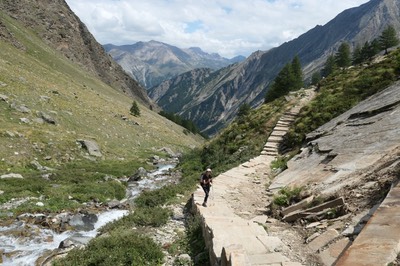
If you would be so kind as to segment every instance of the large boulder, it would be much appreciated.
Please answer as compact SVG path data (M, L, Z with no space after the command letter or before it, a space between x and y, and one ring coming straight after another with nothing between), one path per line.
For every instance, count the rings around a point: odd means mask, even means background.
M90 156L101 157L102 157L102 154L100 150L99 146L96 141L90 140L77 140L88 152Z
M23 177L21 174L11 173L7 174L5 174L0 176L0 179L4 179L13 178L22 179Z

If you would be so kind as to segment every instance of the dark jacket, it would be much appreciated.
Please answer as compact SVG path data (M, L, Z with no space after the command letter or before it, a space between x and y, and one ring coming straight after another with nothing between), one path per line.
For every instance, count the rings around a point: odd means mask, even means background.
M212 182L212 178L211 174L207 176L206 172L205 174L204 172L201 176L200 182L201 186L210 186Z

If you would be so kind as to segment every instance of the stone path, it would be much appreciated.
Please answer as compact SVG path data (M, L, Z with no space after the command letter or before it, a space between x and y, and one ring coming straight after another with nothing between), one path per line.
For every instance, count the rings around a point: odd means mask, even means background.
M193 195L193 200L198 211L203 218L203 232L208 249L210 253L210 258L212 265L271 265L298 266L303 264L291 261L280 251L288 247L277 237L269 235L267 231L256 221L260 220L262 223L268 218L264 216L258 216L251 219L242 218L237 214L232 206L232 201L235 195L241 196L238 191L244 184L249 182L258 181L260 177L254 174L263 175L263 171L268 168L274 157L266 155L260 155L247 163L232 169L218 176L214 181L214 187L210 194L209 207L203 207L201 205L204 197L204 193L200 187Z
M266 185L269 181L270 164L278 155L278 148L282 138L289 128L303 104L311 99L314 94L312 90L306 90L298 104L282 116L267 141L261 155L216 177L211 191L208 207L202 207L204 193L200 186L193 195L193 202L197 212L203 217L203 233L207 248L209 249L211 265L249 265L298 266L303 264L292 260L285 255L291 249L281 239L267 232L267 228L263 227L268 217L261 213L254 215L257 211L256 203L265 203L262 194L266 192ZM245 201L255 202L250 206L246 205L246 209L241 208L240 203Z

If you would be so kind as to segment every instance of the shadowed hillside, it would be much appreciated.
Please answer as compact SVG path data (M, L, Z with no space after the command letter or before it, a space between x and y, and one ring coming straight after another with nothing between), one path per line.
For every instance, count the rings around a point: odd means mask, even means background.
M0 9L6 14L14 19L19 21L24 27L28 28L40 38L49 46L56 50L70 60L115 89L123 92L148 106L152 105L143 88L127 74L123 71L122 67L115 63L102 47L95 39L78 17L73 13L64 0L58 0L54 1L46 0L36 0L32 1L26 0L19 1L7 0L2 0L0 3ZM1 39L6 39L15 45L18 49L25 50L24 44L18 42L13 35L8 32L7 28L2 27Z

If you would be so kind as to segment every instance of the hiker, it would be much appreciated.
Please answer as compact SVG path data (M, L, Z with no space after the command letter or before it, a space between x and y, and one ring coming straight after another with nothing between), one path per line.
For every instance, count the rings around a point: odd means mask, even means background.
M207 201L209 196L210 188L212 183L212 179L211 172L212 172L210 168L208 168L201 176L200 184L203 189L205 193L205 197L202 206L207 207Z

